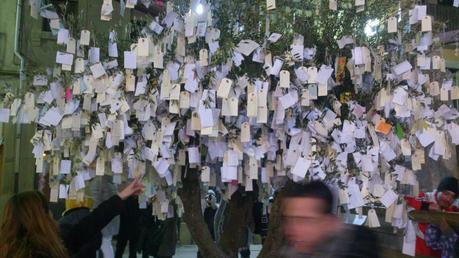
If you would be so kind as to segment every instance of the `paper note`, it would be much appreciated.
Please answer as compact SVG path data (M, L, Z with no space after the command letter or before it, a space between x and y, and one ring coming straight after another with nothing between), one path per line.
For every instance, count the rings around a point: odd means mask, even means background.
M60 30L59 28L57 39L57 44L61 45L63 44L67 44L69 37L69 31L66 29L61 28Z
M291 173L299 177L304 178L310 167L312 163L310 159L304 157L300 157L295 164L295 165Z
M56 63L66 65L70 65L70 67L73 63L73 54L61 52L58 51L56 54Z
M224 78L220 83L220 84L217 91L217 97L222 98L228 98L228 96L230 92L233 81L227 78Z
M393 67L392 70L397 76L401 75L406 72L410 71L412 68L411 64L407 61L405 61Z
M335 11L337 10L338 5L337 0L329 0L329 9Z
M85 46L89 46L90 42L90 31L86 30L82 30L80 34L80 39L79 44Z
M267 10L272 10L276 8L276 0L267 0Z
M61 160L60 167L60 173L63 174L70 174L71 170L71 160Z
M190 164L199 164L200 162L200 155L199 148L197 147L191 147L187 149L188 153L188 159Z
M370 209L368 212L367 216L368 218L368 226L371 228L377 228L381 226L377 215L375 210L374 209Z
M388 20L388 33L397 33L397 18L395 17L390 17Z
M426 16L422 18L421 31L423 32L427 32L432 31L432 20L431 16Z
M363 197L358 185L355 183L351 182L348 184L349 202L348 206L350 210L351 209L357 208L363 206L365 203L363 199Z
M398 195L392 190L388 190L381 198L380 200L383 205L387 208L391 206L398 198Z
M282 34L276 33L272 33L268 39L268 41L271 41L269 42L274 43L278 41L282 36Z
M101 63L97 63L91 66L90 65L90 69L92 73L94 78L96 79L104 75L105 75L105 70Z
M69 185L61 184L59 186L59 199L67 199L68 197Z
M136 69L137 67L136 61L137 63L136 57L136 53L132 51L124 51L124 68L127 69Z
M286 70L282 70L281 72L280 70L280 87L283 88L289 88L290 86L290 72Z
M248 56L256 49L260 46L259 44L252 40L241 40L235 49L238 52L246 56Z
M0 122L3 123L7 123L9 122L10 110L10 109L5 108L1 108L0 111Z
M392 128L392 125L389 124L384 122L385 121L381 120L380 121L376 126L375 131L378 132L382 133L386 135L388 135L390 132Z

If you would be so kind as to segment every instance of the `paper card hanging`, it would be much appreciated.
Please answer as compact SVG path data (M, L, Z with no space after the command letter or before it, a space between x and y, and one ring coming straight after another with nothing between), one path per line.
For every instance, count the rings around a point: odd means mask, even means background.
M313 84L308 87L308 95L310 100L316 100L318 96L318 89L317 85Z
M439 70L441 67L441 57L439 56L433 56L432 59L432 69L437 70Z
M397 18L395 17L390 17L388 20L388 33L397 33Z
M242 143L246 143L250 142L250 137L251 139L250 132L250 124L247 122L243 122L241 126L241 141Z
M90 42L90 31L88 30L82 30L80 34L80 39L79 44L83 46L89 46Z
M432 20L431 16L426 16L422 19L421 30L423 32L427 32L432 31Z
M370 209L369 211L368 209L368 215L367 213L368 219L368 226L371 228L377 228L381 226L377 215L375 210L374 209Z
M452 100L456 100L459 99L459 86L453 86L451 92L451 98Z
M392 125L389 124L384 122L383 120L380 120L375 129L376 132L382 133L386 135L388 135L390 132L392 128Z
M210 167L206 166L204 166L203 168L202 166L201 173L201 182L206 182L206 183L210 182Z
M307 89L302 89L301 98L301 106L309 106L310 104L309 94L309 90Z
M438 96L440 93L440 87L438 82L436 81L434 81L429 84L429 92L431 96Z
M136 3L137 5L138 0L123 0L123 2L127 3L125 4L125 8L127 8L131 9L135 8Z
M76 52L76 40L73 38L69 38L67 43L67 47L66 52L73 54L77 53Z
M442 87L440 91L440 100L443 101L449 101L449 90L447 88L443 87Z
M180 94L179 107L182 109L188 109L190 106L190 93L187 91L182 91Z
M149 47L150 43L148 39L149 38L139 38L137 42L137 47L136 51L138 57L139 56L145 57L149 55Z
M199 64L201 67L205 67L209 65L208 62L209 57L208 56L208 50L206 49L201 49L199 53Z
M42 157L38 157L36 160L35 164L36 166L36 173L43 173L44 165L44 158Z
M136 79L134 75L132 74L127 74L126 77L126 92L134 92L135 90L135 83Z
M60 184L56 184L52 186L50 190L50 202L57 203L58 201L59 185Z
M286 70L282 70L280 73L280 87L283 88L289 88L290 86L290 72Z
M365 0L355 0L355 6L361 6L365 5Z
M276 8L276 0L267 0L267 10L272 10Z
M179 101L175 100L170 100L169 103L169 113L174 114L179 114L180 110L179 103Z
M98 157L96 163L96 176L103 176L105 172L105 159L104 152L101 152Z
M228 96L230 92L233 81L231 79L225 78L220 82L220 84L217 91L217 97L222 98L228 98Z
M255 93L251 93L248 95L247 102L247 116L250 117L256 117L257 115L258 106L257 103L257 96Z
M318 89L318 96L327 96L328 94L328 89L326 84L319 84Z
M329 9L335 11L337 11L337 7L338 5L337 0L329 0Z

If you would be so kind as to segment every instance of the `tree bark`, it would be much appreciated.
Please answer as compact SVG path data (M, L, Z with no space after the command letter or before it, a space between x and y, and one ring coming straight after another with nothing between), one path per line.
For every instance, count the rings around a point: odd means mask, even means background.
M187 225L193 239L202 253L203 257L224 258L229 258L217 245L213 240L206 224L204 220L201 208L201 199L199 173L196 169L187 168L185 175L182 179L183 187L178 190L178 194L182 201L184 209L183 219Z
M242 239L249 237L243 234L247 234L246 229L251 223L249 222L252 218L252 210L254 205L255 197L255 192L247 192L243 193L239 190L232 195L227 208L226 217L220 242L220 244L223 250L229 257L234 258L238 258L238 251L241 246L242 248Z
M269 215L269 221L268 234L265 240L263 247L258 256L258 258L275 258L279 257L278 252L281 248L283 244L284 240L282 229L282 220L281 205L283 197L285 190L291 184L290 180L277 194L272 205L270 214Z

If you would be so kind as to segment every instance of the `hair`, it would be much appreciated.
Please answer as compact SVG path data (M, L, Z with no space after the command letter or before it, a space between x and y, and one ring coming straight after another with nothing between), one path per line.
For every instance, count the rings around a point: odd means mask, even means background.
M326 184L321 181L312 181L305 184L295 183L287 186L284 193L284 198L312 198L321 199L324 203L324 213L331 214L333 210L333 199L334 201L333 195L330 189Z
M0 257L17 258L33 258L38 257L61 258L68 258L69 256L59 235L59 230L56 221L50 216L47 202L44 196L40 192L34 191L27 191L13 196L7 201L3 216L3 220L0 225Z

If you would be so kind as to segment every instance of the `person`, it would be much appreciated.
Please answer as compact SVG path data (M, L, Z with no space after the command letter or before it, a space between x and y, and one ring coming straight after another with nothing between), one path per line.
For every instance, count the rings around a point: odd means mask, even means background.
M140 227L139 222L140 212L139 208L138 199L132 196L126 200L125 207L124 211L120 215L120 224L119 231L117 239L116 247L115 258L122 258L124 253L125 247L129 241L129 258L136 258L138 236L140 232Z
M92 196L94 201L94 205L96 208L99 204L108 199L116 193L116 186L112 181L112 177L107 175L102 176L98 176L91 180L91 186ZM119 232L119 216L115 216L101 231L102 235L102 243L100 247L100 250L104 258L114 258L115 254L114 253L112 242L113 236ZM90 169L95 171L95 162L92 163Z
M66 207L69 207L63 213L61 218L59 219L58 224L59 224L60 236L66 236L72 231L73 227L77 224L84 218L90 214L90 203L86 201L79 202L75 200L67 199L66 202ZM94 257L102 243L102 233L97 233L92 237L91 241L86 241L86 243L80 247L77 253L73 254L73 256L80 257Z
M204 219L206 223L213 240L215 241L215 236L214 223L215 215L217 211L219 206L217 203L217 197L215 191L211 189L209 189L205 197L206 203L206 207L204 210ZM202 256L201 252L198 249L197 258L201 258Z
M29 191L16 194L11 197L7 202L4 210L3 219L0 225L0 257L17 258L44 258L95 257L95 253L90 256L83 256L79 254L80 249L87 245L115 216L119 214L123 207L123 201L130 196L140 194L144 187L137 178L123 190L109 199L102 203L70 229L65 235L61 235L57 223L50 215L47 199L40 192L36 191Z
M281 215L282 229L286 242L280 249L280 257L298 258L303 257L324 257L345 258L370 257L375 258L379 257L379 248L376 235L368 229L363 227L345 224L332 212L334 200L333 195L331 191L326 184L320 181L314 181L304 184L294 183L285 189L285 194L281 203Z
M451 227L449 227L447 223L443 223L440 225L434 225L426 223L418 223L418 229L416 235L415 251L416 255L436 257L454 257L454 246L458 238L458 236ZM435 191L426 193L420 193L418 198L407 196L404 197L408 206L416 210L436 211L455 212L459 212L459 208L457 204L457 197L459 192L458 181L456 177L444 177L441 181Z
M146 209L141 209L139 218L140 232L138 239L138 248L142 253L142 258L148 258L152 256L155 258L172 258L175 254L177 239L177 219L174 206L174 216L167 218L164 220L159 220L156 216L152 215L152 205L150 201Z

